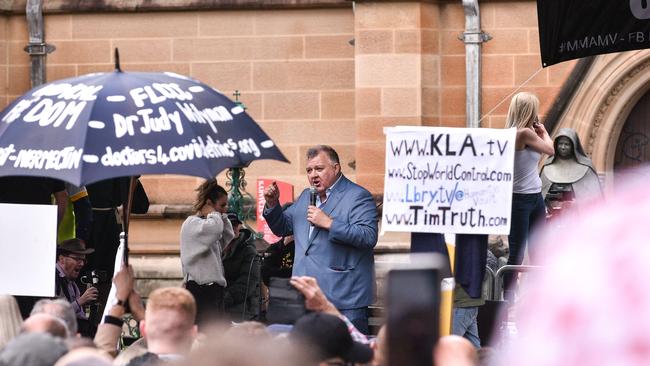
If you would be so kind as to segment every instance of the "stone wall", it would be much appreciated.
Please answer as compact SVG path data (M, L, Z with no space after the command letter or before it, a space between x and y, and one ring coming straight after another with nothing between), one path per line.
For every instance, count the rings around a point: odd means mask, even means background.
M128 71L171 71L195 77L219 89L228 96L238 89L249 113L278 144L292 164L267 161L254 163L245 171L250 193L257 177L269 176L295 184L297 193L305 186L304 153L311 144L320 143L331 144L341 153L343 172L378 195L383 191L384 145L383 127L395 125L465 126L465 67L464 44L457 38L464 30L464 12L460 1L355 1L289 1L257 2L274 8L259 10L252 1L206 2L199 6L190 1L176 0L168 8L160 7L161 2L107 1L104 8L92 8L79 1L75 7L69 2L45 2L46 41L58 49L47 58L47 79L55 80L98 71L110 71L114 69L113 48L120 48L122 70ZM483 45L482 109L485 114L505 99L481 124L486 127L503 128L508 96L540 68L535 1L481 1L482 27L493 39ZM29 57L23 50L28 40L23 1L2 2L5 14L0 17L0 81L0 104L6 104L29 89ZM167 175L142 177L152 203L159 205L190 205L200 178ZM136 219L132 228L132 242L176 244L180 220L154 216L147 221ZM573 65L569 62L543 69L521 89L537 92L542 102L542 114L548 110Z

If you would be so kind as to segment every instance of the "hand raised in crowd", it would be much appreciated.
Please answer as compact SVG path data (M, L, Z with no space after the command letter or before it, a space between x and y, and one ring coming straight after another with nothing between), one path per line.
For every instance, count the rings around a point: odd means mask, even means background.
M145 309L140 296L134 288L129 295L128 300L130 310L133 317L136 321L142 321L145 317Z
M322 312L334 315L339 316L340 312L336 308L327 298L319 287L316 279L308 276L297 276L291 278L290 283L298 290L302 293L305 298L305 307L309 310L317 312Z
M85 304L95 300L98 298L98 292L97 288L93 287L88 287L80 297L79 296L78 303L81 307Z
M309 205L307 211L307 220L312 224L317 227L323 228L329 230L331 226L333 220L319 208L315 206Z
M133 269L130 265L126 267L123 266L116 274L113 279L113 283L115 284L117 299L119 300L126 301L133 289L134 280Z
M266 203L267 208L272 208L279 204L280 192L279 188L276 183L277 182L272 182L271 185L267 186L264 192L264 196Z

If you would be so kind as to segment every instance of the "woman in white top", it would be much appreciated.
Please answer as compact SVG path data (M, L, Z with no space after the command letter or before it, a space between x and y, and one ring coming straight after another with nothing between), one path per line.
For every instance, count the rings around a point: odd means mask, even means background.
M554 155L553 143L544 126L540 123L538 118L539 100L533 93L521 92L512 97L506 122L508 128L517 127L516 135L512 206L511 213L511 225L509 237L509 254L508 265L521 265L529 237L539 223L543 222L545 218L545 207L542 195L542 185L538 168L542 154ZM504 288L508 289L513 276L504 276Z
M185 285L195 298L197 305L197 324L201 326L220 317L224 314L223 302L226 283L221 256L222 249L234 238L232 225L226 214L228 206L227 201L227 193L223 187L219 186L215 180L207 180L197 190L197 197L193 207L195 214L187 218L181 227L180 240L180 254Z

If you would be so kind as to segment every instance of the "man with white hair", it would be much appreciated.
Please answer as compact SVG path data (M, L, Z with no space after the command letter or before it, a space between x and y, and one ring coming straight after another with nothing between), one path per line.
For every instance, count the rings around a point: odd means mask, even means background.
M69 337L73 337L77 335L77 331L78 327L75 312L71 304L65 300L61 299L40 299L34 306L30 314L30 317L40 313L52 315L65 323Z

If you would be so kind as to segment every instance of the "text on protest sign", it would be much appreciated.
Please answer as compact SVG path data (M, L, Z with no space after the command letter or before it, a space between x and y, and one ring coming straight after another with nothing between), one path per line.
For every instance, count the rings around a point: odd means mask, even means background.
M647 0L538 0L537 5L541 56L544 67L568 60L595 55L639 49L650 48L650 7Z
M385 128L386 140L386 165L382 222L382 231L427 232L481 234L509 234L516 129L412 127Z

